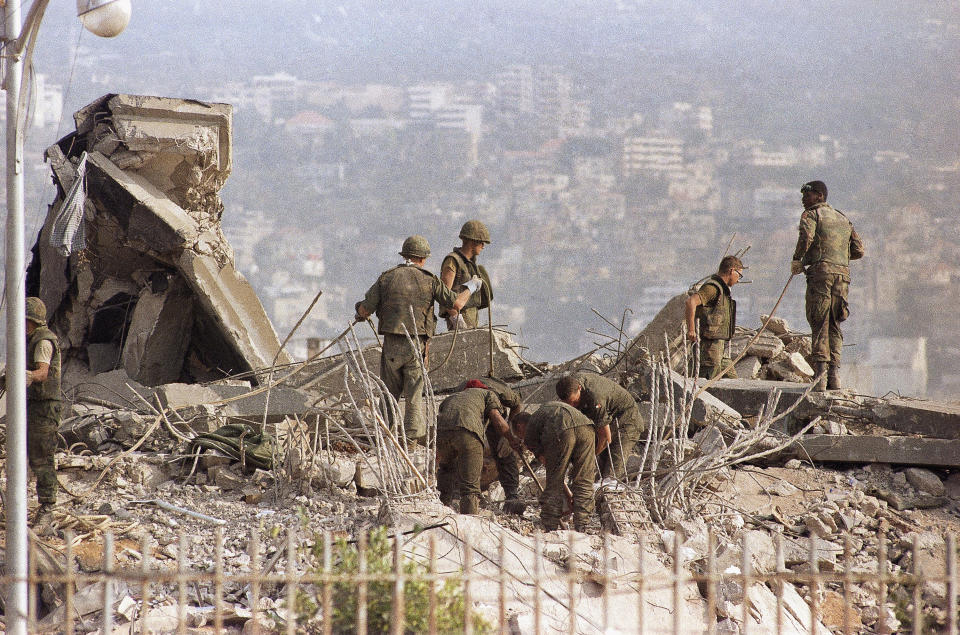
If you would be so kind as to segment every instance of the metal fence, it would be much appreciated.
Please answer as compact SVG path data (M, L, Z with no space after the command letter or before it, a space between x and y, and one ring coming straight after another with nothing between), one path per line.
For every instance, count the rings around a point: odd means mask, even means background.
M307 537L293 533L271 539L272 555L266 556L258 530L250 532L243 567L227 566L222 528L215 529L213 556L201 567L188 567L189 539L181 533L176 551L151 556L151 544L145 539L138 550L124 547L125 556L140 560L137 568L116 568L117 548L112 534L77 536L67 533L62 550L35 538L31 542L28 632L73 632L186 633L201 625L215 633L449 632L454 623L458 632L677 633L733 633L727 625L718 631L717 610L733 584L740 591L739 615L728 615L740 633L838 633L935 632L957 633L957 567L954 535L945 535L942 575L920 575L914 556L912 573L892 573L884 534L879 534L875 571L854 571L849 536L834 571L820 571L817 541L810 540L810 554L802 573L784 568L783 540L775 539L777 570L763 574L751 571L752 555L745 540L739 573L718 572L714 535L709 534L707 556L685 567L679 539L663 555L664 566L649 571L651 555L641 540L634 570L612 567L610 537L591 537L599 557L587 573L572 563L559 567L547 552L542 534L524 537L501 530L496 541L475 548L469 532L458 539L455 569L448 566L450 552L441 555L437 537L429 531L380 537L379 553L363 534L355 542L326 533ZM883 618L864 626L852 597L869 593L877 605L897 612L902 625ZM842 620L824 631L819 597L826 588L843 596ZM934 625L924 614L924 588L928 582L943 585L942 622ZM102 547L102 559L90 574L77 569L77 548ZM522 544L510 540L526 540L530 547L530 569L507 565L509 553ZM751 590L761 587L775 598L775 610L765 612ZM788 586L805 587L805 610L789 603ZM575 553L574 540L584 538L571 532L553 547L566 545L567 557ZM57 607L44 617L36 614L41 603L45 611ZM911 552L916 556L920 547L914 539ZM167 619L157 622L158 606Z

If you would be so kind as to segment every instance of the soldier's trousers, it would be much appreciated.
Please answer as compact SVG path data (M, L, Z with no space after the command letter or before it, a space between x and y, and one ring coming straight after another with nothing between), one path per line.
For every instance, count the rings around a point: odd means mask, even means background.
M419 359L405 335L385 334L383 338L383 348L380 367L380 375L392 395L398 400L402 397L405 401L404 426L407 439L414 440L426 435L423 393L424 383ZM421 351L426 343L421 337Z
M460 512L466 514L476 514L479 510L480 480L483 463L483 443L475 433L464 428L438 430L437 436L437 483L442 503L449 504L458 488L460 492Z
M596 443L595 427L584 425L557 431L553 439L548 438L544 445L544 458L546 462L546 479L545 490L540 497L541 507L541 521L545 529L550 531L558 528L562 513L565 495L564 482L568 466L570 470L570 486L573 496L573 512L575 526L588 525L594 511L593 484L596 472L595 451Z
M841 358L843 336L840 324L848 315L847 295L849 286L849 277L842 274L818 274L807 278L807 286L805 298L806 317L811 329L812 351L811 360L817 362L827 362L837 366Z
M700 345L700 371L699 376L706 379L712 379L716 376L725 368L730 365L731 359L727 352L729 340L718 340L701 338ZM728 378L737 378L735 367L731 367L724 376Z
M496 464L499 481L507 498L516 497L519 487L519 461L514 451L500 451L504 444L502 436L493 425L488 425L486 434L488 446L491 450Z
M633 408L615 419L610 425L611 435L611 441L607 448L598 456L601 477L613 477L619 480L626 480L626 461L646 427L646 422L637 406Z
M58 486L55 465L55 454L57 447L57 437L62 405L60 401L27 401L27 442L28 462L37 479L37 496L40 503L56 503Z

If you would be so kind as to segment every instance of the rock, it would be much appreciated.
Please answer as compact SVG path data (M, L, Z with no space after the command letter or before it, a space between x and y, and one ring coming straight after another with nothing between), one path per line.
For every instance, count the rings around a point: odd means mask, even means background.
M761 315L761 324L766 324L766 330L775 335L780 336L789 333L790 330L786 319L777 316Z
M127 475L131 482L142 485L147 490L155 489L159 485L164 482L169 480L169 476L165 470L160 466L144 460L139 460L128 465L126 469Z
M774 494L774 495L786 497L794 495L800 490L786 480L779 480L774 485L769 488L770 493Z
M725 570L734 567L739 568L742 563L742 545L746 542L750 553L751 573L764 575L774 573L776 569L776 550L773 538L765 531L752 530L744 532L738 537L739 541L735 543L726 543L719 548L716 560L718 569Z
M810 545L809 540L814 540L814 554L818 567L824 571L832 571L835 567L837 557L842 555L843 549L840 545L817 538L813 538L800 540L784 538L783 545L785 567L793 567L810 562Z
M746 331L735 334L731 341L731 357L736 357L746 349L747 355L751 355L765 359L777 358L784 350L784 345L780 338L772 333L766 331L762 332L755 342L748 347L748 345L755 335L755 332Z
M824 596L819 605L821 620L827 627L838 629L846 627L854 632L858 632L862 625L861 619L856 609L852 607L845 612L846 603L843 596L835 591L827 591Z
M345 487L354 480L356 466L354 462L350 460L337 457L330 461L320 461L320 467L324 479L328 482L338 487Z
M218 466L208 471L208 477L212 477L212 482L218 487L225 491L230 491L239 490L245 485L245 480L240 477L227 466Z
M798 459L790 459L783 465L787 469L801 469L803 466L803 462Z
M809 515L804 518L804 523L812 536L823 538L830 537L834 531L817 515Z
M756 379L759 377L762 366L760 359L758 357L750 355L745 357L735 364L735 368L738 378L747 379Z
M942 496L946 493L946 489L943 483L939 477L931 471L923 468L911 467L903 471L907 480L916 490L936 496Z
M943 578L946 574L946 553L945 542L942 536L931 532L910 532L901 538L900 546L906 550L899 563L907 572L915 573L922 579ZM941 582L925 582L924 587L924 594L928 600L942 607L946 596L946 585ZM914 541L918 549L914 553Z

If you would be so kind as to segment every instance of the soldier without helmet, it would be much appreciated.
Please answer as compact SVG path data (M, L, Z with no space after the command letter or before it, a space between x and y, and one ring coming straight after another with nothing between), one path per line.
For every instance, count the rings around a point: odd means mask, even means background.
M805 313L812 332L812 357L815 372L819 379L814 389L818 391L840 389L839 369L843 336L840 324L850 315L847 300L850 279L849 261L864 257L864 246L852 224L842 213L826 203L827 187L823 181L811 181L801 187L803 210L799 225L798 240L791 264L791 274L805 273L806 278Z
M429 243L423 236L413 235L405 240L399 253L404 257L404 262L382 273L355 308L358 319L364 320L376 313L378 320L378 331L383 337L380 371L381 378L393 396L398 399L402 396L406 401L404 420L405 433L408 440L421 442L427 433L423 403L423 379L420 360L407 337L418 338L425 362L430 338L434 335L436 322L434 302L443 308L459 310L483 284L479 278L467 280L463 290L456 294L443 285L435 275L423 268L430 251Z

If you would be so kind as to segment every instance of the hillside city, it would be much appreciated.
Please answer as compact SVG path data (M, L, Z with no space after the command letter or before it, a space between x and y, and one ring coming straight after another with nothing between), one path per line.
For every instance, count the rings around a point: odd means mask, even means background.
M957 320L943 319L955 299L960 260L955 214L960 159L945 138L942 151L930 152L920 139L937 138L925 112L863 113L863 118L898 117L890 129L832 121L815 134L798 133L806 128L760 118L772 106L733 108L736 101L718 80L698 83L687 68L659 65L656 77L677 73L677 82L661 94L646 90L655 83L613 85L581 69L550 63L505 63L494 72L456 80L427 78L359 83L301 78L290 69L212 85L199 76L179 86L152 87L153 92L231 104L234 108L234 170L224 189L224 230L234 249L237 265L257 290L281 337L287 335L320 289L321 299L290 341L291 352L302 358L308 337L329 338L346 327L356 302L380 272L396 263L399 243L413 232L427 236L434 252L427 266L436 272L444 255L458 244L457 231L466 219L480 218L492 229L493 241L480 258L494 279L493 321L516 333L529 359L557 362L591 350L622 326L628 337L640 330L670 298L714 271L724 251L744 252L749 282L735 288L740 325L756 328L761 314L770 313L787 280L801 206L799 184L821 178L830 186L830 202L852 220L866 243L867 256L852 267L851 318L845 325L845 358L851 383L867 393L939 397L952 395L960 380ZM28 161L28 233L31 200L36 202L36 227L53 195L43 189L42 150L67 129L63 86L38 75ZM909 35L931 56L957 49L958 23L919 17L917 31ZM776 313L803 331L803 280L794 280ZM854 96L837 97L837 106L866 107ZM91 84L111 93L109 77L94 77ZM808 93L803 99L816 103L822 96Z

